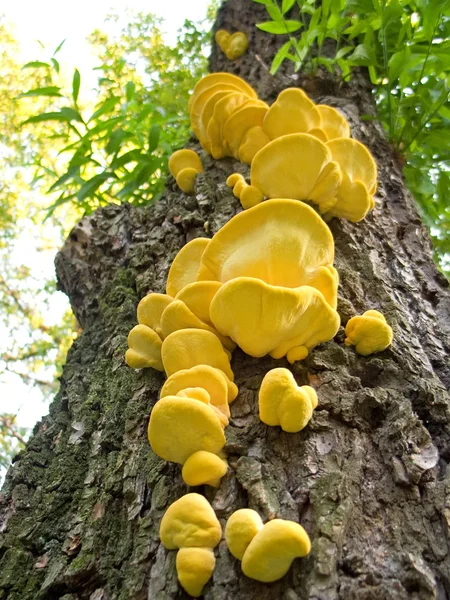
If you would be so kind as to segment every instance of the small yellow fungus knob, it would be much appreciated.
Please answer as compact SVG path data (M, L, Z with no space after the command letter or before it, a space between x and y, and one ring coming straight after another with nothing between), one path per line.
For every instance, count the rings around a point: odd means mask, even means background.
M264 197L261 191L256 187L248 185L242 175L238 173L234 173L227 178L226 183L227 187L233 187L233 195L239 199L244 209L252 208L263 201Z
M313 411L318 404L317 395L314 389L309 386L298 387L292 373L284 368L276 368L268 372L264 378L259 393L259 409L260 419L266 424L272 426L280 425L284 431L294 433L303 429L311 419Z
M213 551L221 539L222 532L220 524L209 502L201 495L194 493L185 495L170 506L165 513L160 524L160 538L163 545L169 550L178 549L176 564L179 582L187 593L194 597L200 596L203 588L211 576L215 565L215 559Z
M223 459L216 455L206 451L198 451L190 456L185 463L182 470L182 477L186 484L190 486L209 485L213 487L218 487L220 483L220 479L227 473L227 462Z
M215 565L215 558L213 550L209 548L182 548L177 552L176 563L176 567L179 581L181 585L188 594L195 598L201 596L204 585L208 582L212 575Z
M375 310L369 310L360 316L356 316L350 319L347 324L345 330L346 335L345 344L349 346L354 344L356 352L364 356L383 351L392 343L393 335L392 329L387 323L383 314Z
M203 172L203 167L200 159L197 153L192 150L186 149L182 149L173 153L169 159L169 170L173 177L175 177L177 184L184 193L188 194L193 194L196 175Z
M218 30L215 36L215 40L216 42L229 60L235 60L244 54L248 47L248 39L245 33L241 32L237 32L231 35L225 30Z
M228 548L232 555L239 560L242 560L246 550L252 540L263 527L263 523L258 513L251 509L239 509L231 515L227 522L225 530L225 537Z

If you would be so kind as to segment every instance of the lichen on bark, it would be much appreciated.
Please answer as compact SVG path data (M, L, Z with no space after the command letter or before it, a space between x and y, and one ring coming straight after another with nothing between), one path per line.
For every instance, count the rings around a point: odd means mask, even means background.
M338 309L343 322L371 307L382 311L394 328L394 343L388 351L365 358L345 346L343 327L333 341L316 348L306 360L291 367L299 385L310 384L318 391L319 404L308 427L296 435L265 426L258 418L257 392L265 372L276 366L287 366L284 360L255 359L235 350L232 365L241 394L231 407L232 419L226 431L230 470L218 490L204 489L223 525L236 508L250 506L267 519L277 516L298 521L306 528L314 544L309 558L295 561L285 578L268 586L245 578L222 541L218 547L216 572L204 591L207 600L322 599L429 599L450 597L449 527L450 523L449 426L450 345L448 284L432 263L430 242L412 200L404 186L400 169L377 121L360 119L376 112L365 73L357 73L348 84L340 84L325 73L313 79L283 70L273 78L266 69L282 40L253 28L264 17L264 6L242 0L230 0L221 7L215 27L248 32L251 47L241 59L232 63L214 46L210 70L229 70L245 78L270 103L285 86L303 86L314 100L338 106L350 120L355 137L368 145L377 160L380 175L376 210L361 223L354 224L335 219L331 223L340 280ZM109 206L82 220L73 230L56 260L59 285L68 295L83 332L70 350L58 393L47 417L37 424L26 449L15 458L1 495L0 598L11 600L144 600L169 600L187 597L176 582L175 554L162 548L158 535L160 518L169 504L187 491L177 467L153 455L146 438L148 419L164 378L153 370L134 372L123 363L127 332L134 325L137 301L149 291L162 292L170 263L181 246L194 237L211 235L241 208L225 184L226 177L237 170L248 176L248 168L229 159L214 162L193 139L188 145L201 153L206 173L198 177L195 197L184 196L169 179L164 197L153 207Z

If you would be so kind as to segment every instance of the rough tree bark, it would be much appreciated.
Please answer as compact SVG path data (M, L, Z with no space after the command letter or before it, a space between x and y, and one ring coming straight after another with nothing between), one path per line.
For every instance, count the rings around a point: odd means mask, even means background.
M342 327L335 340L316 348L308 359L292 368L299 384L311 383L318 391L320 403L308 428L297 435L264 426L257 417L257 390L267 369L286 363L248 357L236 350L232 365L241 394L232 406L232 421L226 432L230 471L217 491L204 490L223 523L236 508L250 506L267 518L277 516L302 522L314 542L310 557L296 561L284 579L268 586L246 579L221 541L215 574L205 590L207 600L322 599L442 599L450 597L449 529L450 525L450 412L446 387L450 382L449 287L432 262L430 242L404 184L397 162L376 121L361 120L361 115L376 113L369 84L363 72L343 86L325 74L312 79L291 76L286 69L273 78L266 72L278 45L285 41L256 30L254 23L265 19L264 7L246 0L229 0L219 11L216 27L249 32L251 50L239 61L231 63L214 47L210 70L231 70L254 85L262 98L272 102L282 88L300 84L315 100L339 107L350 119L355 137L370 146L380 168L377 208L359 225L335 219L330 225L336 242L336 265L340 273L339 310L343 322L369 308L381 309L394 328L395 340L390 350L364 359L345 346ZM183 196L170 179L163 199L148 209L109 206L82 220L73 230L55 262L60 286L68 295L83 332L69 353L59 392L47 417L37 424L26 450L17 456L9 472L1 500L0 599L129 600L187 598L176 582L175 552L166 552L157 539L160 519L167 506L186 492L178 467L154 456L145 437L150 410L156 401L164 377L152 370L134 372L123 363L127 332L134 325L137 300L150 291L163 291L169 264L183 243L195 237L213 233L240 209L224 182L234 170L249 171L230 159L214 161L202 153L205 166L194 197Z

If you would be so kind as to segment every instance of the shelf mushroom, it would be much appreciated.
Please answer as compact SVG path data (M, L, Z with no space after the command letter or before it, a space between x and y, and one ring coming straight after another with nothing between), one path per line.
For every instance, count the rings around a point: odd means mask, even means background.
M146 368L150 367L160 371L164 371L161 355L162 342L157 333L145 325L139 324L130 331L128 337L128 349L125 354L125 360L128 366L135 369Z
M392 328L388 325L383 314L375 310L369 310L362 315L356 316L350 319L345 328L346 337L345 342L346 346L354 345L357 353L365 356L385 350L392 342L393 336Z
M266 583L274 582L285 575L296 557L305 557L310 551L311 545L309 537L303 527L296 522L280 519L275 519L264 524L256 511L249 509L240 509L233 513L228 520L225 530L225 537L228 548L235 558L242 561L242 571L247 577Z
M337 299L337 273L333 267L334 243L329 229L315 211L305 204L290 200L277 199L265 202L235 216L217 232L201 256L197 279L201 281L218 281L223 283L210 304L210 318L216 329L223 335L229 337L247 353L256 357L269 354L276 359L285 356L292 362L305 358L312 347L333 337L339 326L339 318L335 310Z
M268 198L287 198L305 201L310 201L317 205L322 214L328 211L335 203L342 177L339 164L333 160L332 154L325 144L312 135L301 133L295 133L276 138L266 145L254 156L251 166L251 187L260 190L261 194Z
M321 124L321 116L316 106L300 88L289 88L284 90L278 95L277 99L266 114L263 124L264 131L271 140L290 134L297 133L310 133L320 128Z
M360 222L375 205L373 196L376 192L377 182L377 167L374 159L366 146L356 140L347 138L338 138L327 142L326 146L330 150L333 161L339 164L342 175L342 179L336 197L336 203L327 210L327 217L335 217L345 218L353 222Z
M182 329L174 332L167 337L163 342L161 352L163 365L168 377L180 370L185 369L189 369L197 365L209 365L223 371L230 381L234 381L234 375L230 366L230 359L219 340L213 333L204 330L194 329Z
M292 433L298 432L304 428L310 420L314 410L318 404L317 394L313 388L307 385L298 387L293 375L287 368L276 368L269 371L263 379L259 392L259 413L261 421L268 425L273 426L279 425L284 431Z
M179 582L188 594L194 597L199 597L205 584L209 581L215 566L215 559L213 550L220 541L222 534L221 526L209 502L201 495L194 493L185 495L169 506L161 521L159 534L162 544L169 550L178 550L176 561L176 565Z

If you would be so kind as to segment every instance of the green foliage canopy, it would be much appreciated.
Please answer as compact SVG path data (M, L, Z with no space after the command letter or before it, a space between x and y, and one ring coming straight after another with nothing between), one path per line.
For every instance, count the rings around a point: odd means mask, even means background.
M319 3L312 0L253 0L265 6L271 20L257 25L261 30L289 37L274 58L271 68L273 75L284 61L292 61L295 70L302 68L312 73L322 67L346 80L350 79L353 67L364 67L368 69L378 107L378 115L403 166L407 185L417 201L434 241L438 263L443 271L450 277L450 109L449 105L450 65L450 3L446 0L324 0Z

